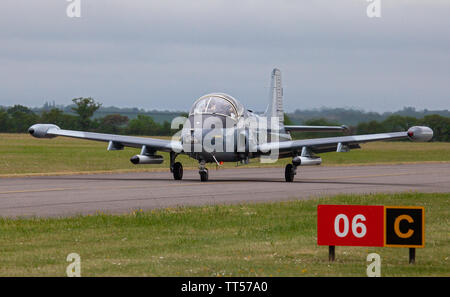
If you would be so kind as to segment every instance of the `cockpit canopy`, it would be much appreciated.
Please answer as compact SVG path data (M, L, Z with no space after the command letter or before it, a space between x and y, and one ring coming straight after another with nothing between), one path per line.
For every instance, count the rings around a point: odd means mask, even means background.
M209 94L199 98L193 105L190 111L190 115L201 114L211 114L224 115L236 119L242 115L244 108L237 100L230 96L225 94Z

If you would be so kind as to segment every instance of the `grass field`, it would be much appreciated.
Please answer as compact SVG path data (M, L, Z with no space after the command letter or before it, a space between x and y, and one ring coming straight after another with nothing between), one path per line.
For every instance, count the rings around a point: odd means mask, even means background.
M0 134L0 176L5 176L17 174L44 173L59 173L105 171L139 171L154 170L160 168L168 169L168 154L162 153L165 159L164 163L160 165L132 165L129 160L131 156L139 153L138 149L126 148L122 151L106 151L106 143L59 137L54 139L36 139L27 134ZM398 163L440 161L450 162L450 143L424 143L402 142L377 142L362 145L362 149L354 150L347 153L330 153L322 154L323 164L328 165L370 164L377 163ZM256 159L246 166L284 166L291 159L283 159L273 164L262 164ZM197 161L184 156L179 156L177 160L182 161L184 168L197 168ZM237 163L226 163L224 167L235 167Z
M403 193L388 195L381 194L360 196L338 196L305 201L296 201L276 203L194 207L157 210L145 212L138 210L130 214L85 216L70 218L28 219L0 219L0 276L64 276L67 265L66 256L73 251L81 256L81 276L330 276L365 276L368 263L365 256L376 251L381 257L381 276L450 276L450 247L449 226L450 194ZM416 264L408 265L408 248L402 248L336 247L336 262L328 263L328 247L316 245L316 209L318 204L412 205L425 207L426 227L426 248L416 250Z

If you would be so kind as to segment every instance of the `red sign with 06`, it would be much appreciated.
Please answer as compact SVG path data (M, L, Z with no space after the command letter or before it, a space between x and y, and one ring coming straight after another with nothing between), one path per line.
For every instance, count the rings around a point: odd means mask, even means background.
M317 237L318 245L339 246L376 246L380 247L384 246L384 206L343 205L318 205Z

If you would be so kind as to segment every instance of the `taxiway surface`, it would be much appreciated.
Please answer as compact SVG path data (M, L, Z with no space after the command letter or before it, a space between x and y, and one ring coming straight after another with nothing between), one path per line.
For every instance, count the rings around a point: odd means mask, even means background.
M417 191L418 192L450 192L450 163L430 164L381 165L359 166L329 166L299 167L294 183L285 183L284 178L284 168L244 168L216 170L210 167L209 182L200 182L198 172L194 170L185 170L183 180L175 181L169 171L163 172L47 176L0 179L0 216L8 217L27 216L67 216L81 214L92 214L97 212L116 213L124 213L139 209L149 209L182 206L250 202L262 202L290 200L349 193L355 194L368 193Z

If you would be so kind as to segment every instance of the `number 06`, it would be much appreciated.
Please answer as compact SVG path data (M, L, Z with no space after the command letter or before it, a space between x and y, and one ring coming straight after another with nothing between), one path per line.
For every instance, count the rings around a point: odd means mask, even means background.
M339 237L343 237L347 236L349 229L349 221L348 217L344 214L340 214L336 216L334 223L335 234ZM352 232L355 237L360 238L364 237L367 231L367 229L363 222L367 220L366 219L364 215L359 214L355 216L354 216L352 220ZM339 226L340 226L340 221L343 220L344 225L344 229L341 233ZM358 222L359 219L362 222Z
M355 237L360 238L364 237L367 231L366 226L362 223L363 222L366 221L366 219L364 215L359 214L355 216L352 221L352 232ZM358 232L357 228L360 228L360 232ZM361 222L358 222L358 220L359 220L363 221Z

